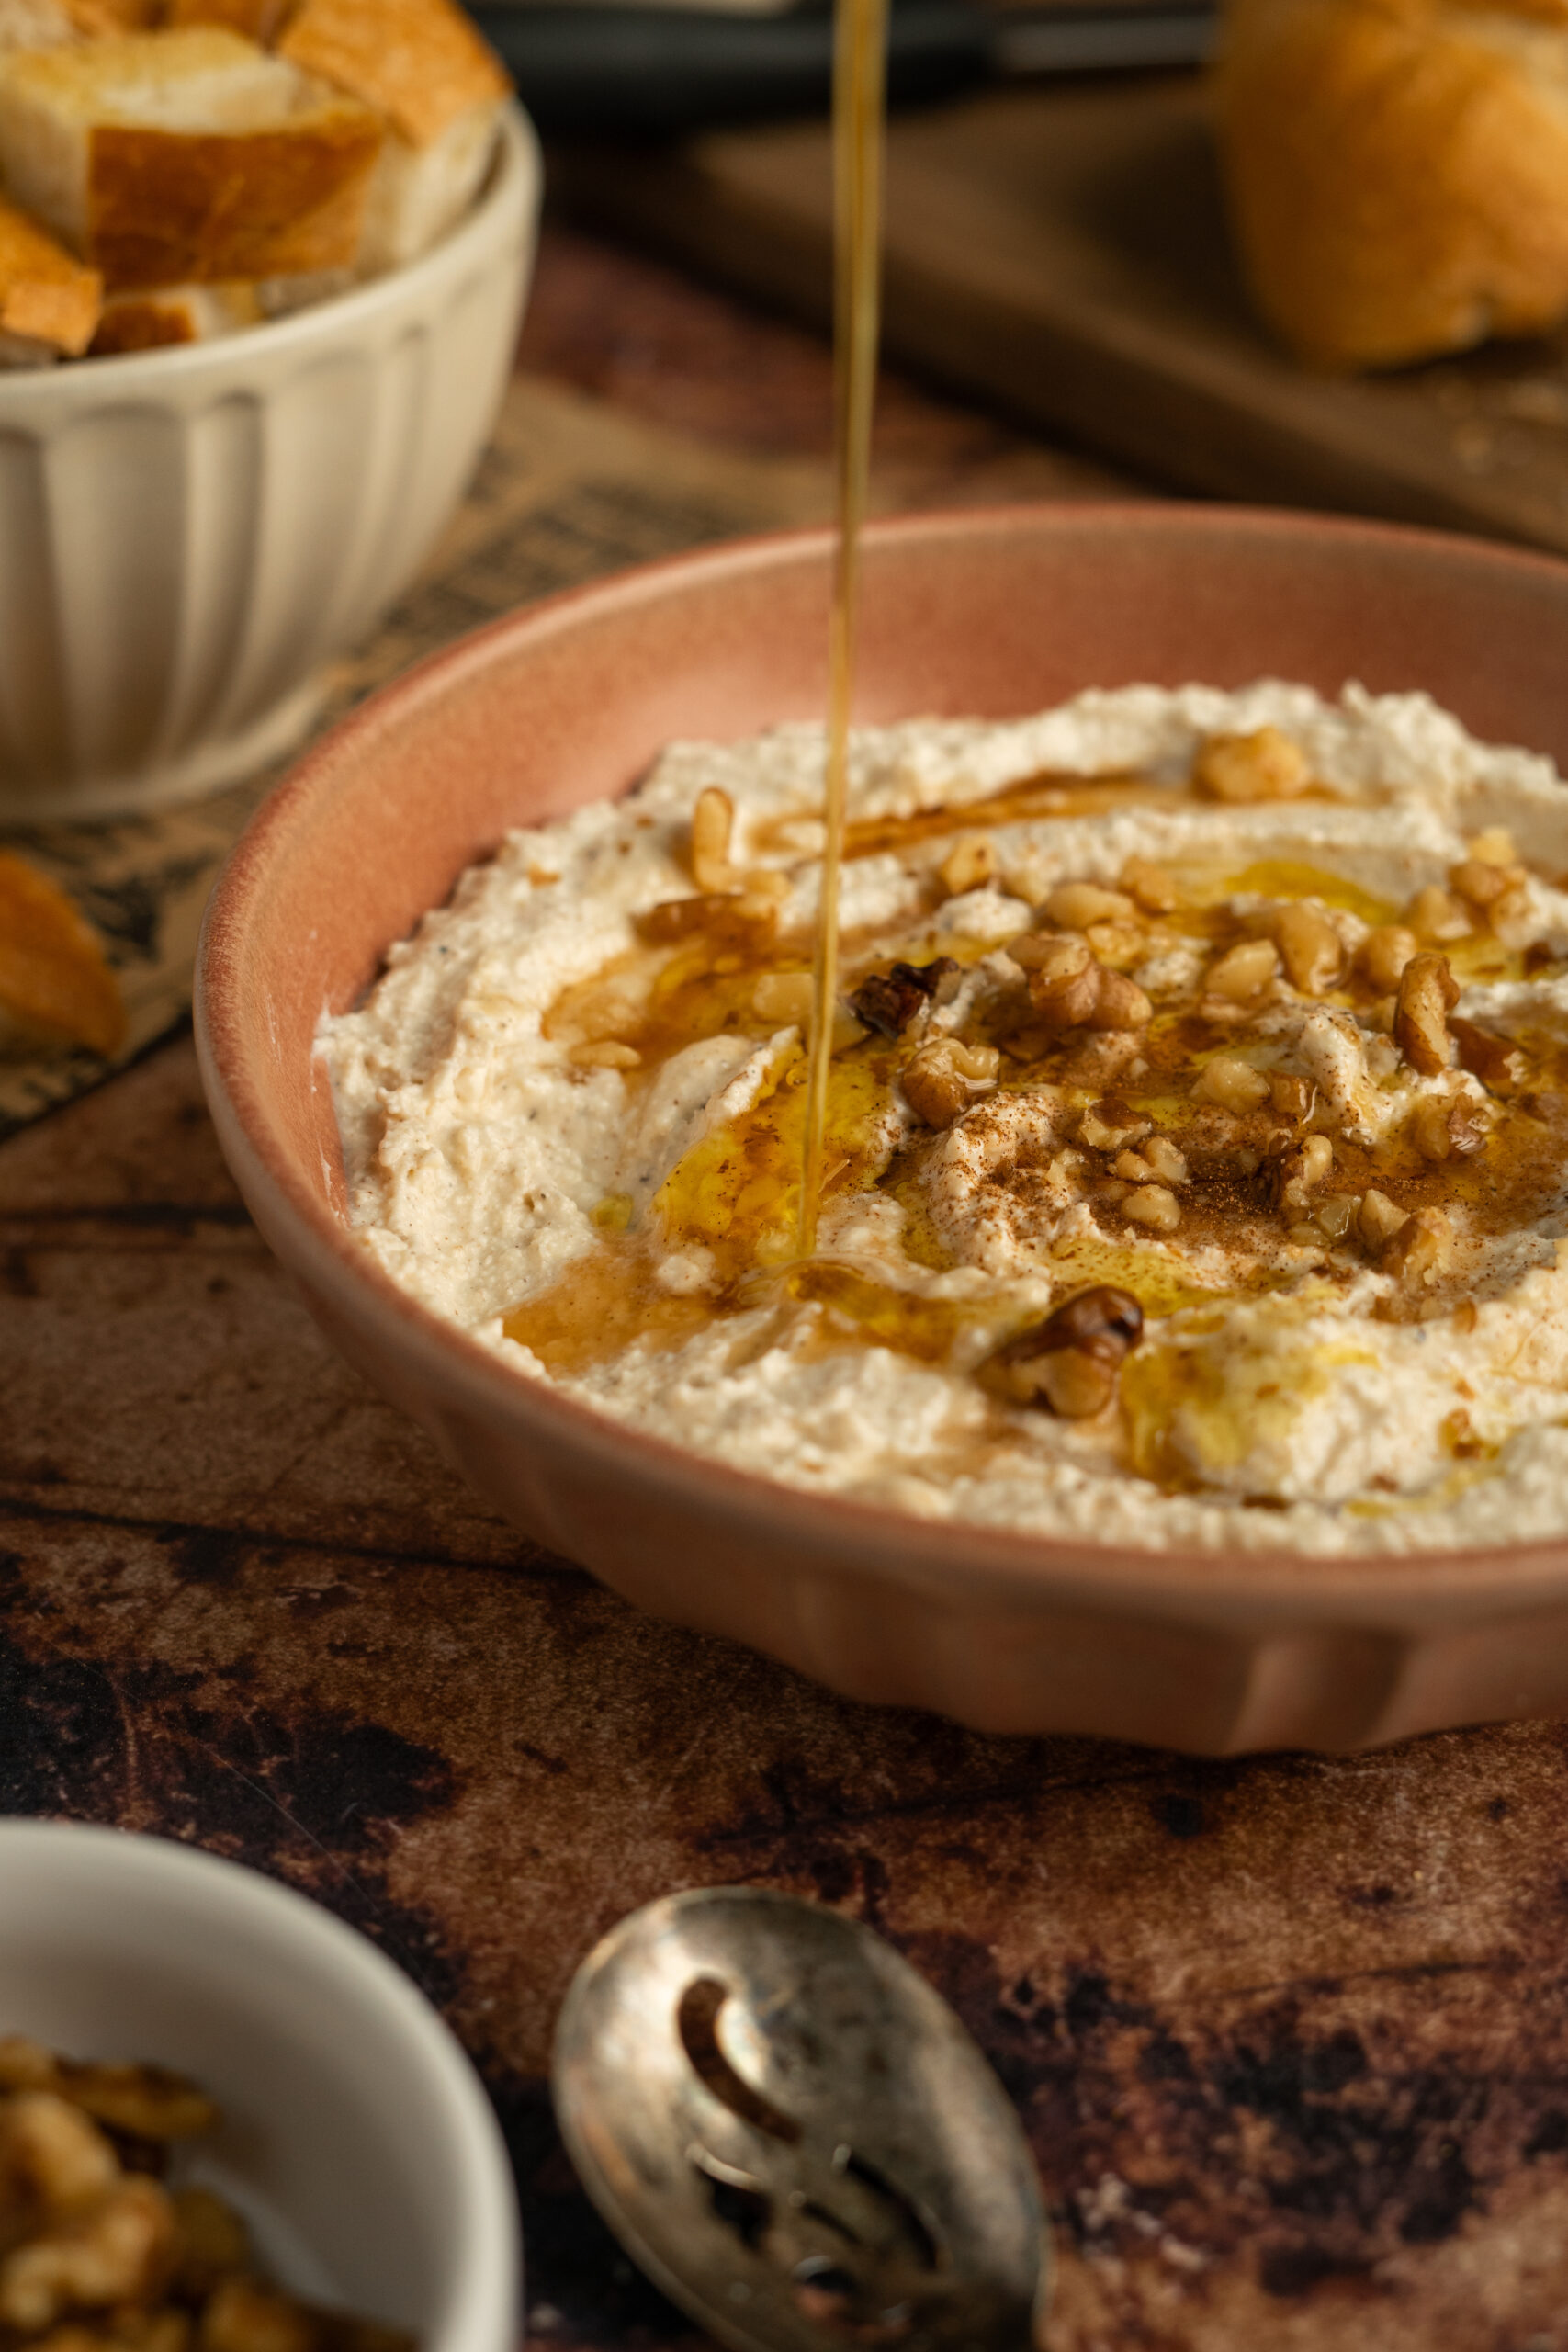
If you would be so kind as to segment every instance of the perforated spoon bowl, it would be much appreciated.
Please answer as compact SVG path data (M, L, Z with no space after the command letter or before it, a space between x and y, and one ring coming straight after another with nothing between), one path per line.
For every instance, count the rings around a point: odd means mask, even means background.
M680 1894L648 1905L620 1923L582 1962L560 2014L554 2060L555 2103L568 2150L592 2200L633 2258L670 2297L734 2352L818 2352L855 2344L901 2352L1023 2352L1033 2342L1047 2288L1046 2242L1036 2173L1013 2109L982 2055L942 1997L880 1937L834 1912L762 1890L736 1886Z

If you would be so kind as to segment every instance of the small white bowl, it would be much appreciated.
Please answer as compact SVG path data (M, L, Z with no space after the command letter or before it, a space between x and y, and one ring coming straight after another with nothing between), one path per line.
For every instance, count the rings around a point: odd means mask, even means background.
M509 375L536 238L541 173L536 139L520 108L507 109L487 186L465 221L419 261L293 316L214 341L0 376L0 822L126 812L197 796L287 752L308 727L321 701L322 665L367 635L412 575L457 503L491 431Z
M189 2175L231 2197L251 2222L268 2270L293 2290L414 2330L424 2352L513 2352L520 2324L520 2255L514 2196L500 2128L469 2064L434 2011L388 1959L327 1912L258 1874L173 1842L81 1826L0 1820L0 2032L19 2031L74 2057L159 2063L191 2075L219 2101L225 2121L191 2159Z

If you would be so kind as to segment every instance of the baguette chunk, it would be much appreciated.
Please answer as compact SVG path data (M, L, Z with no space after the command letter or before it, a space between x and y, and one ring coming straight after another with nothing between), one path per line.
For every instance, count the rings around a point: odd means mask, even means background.
M99 274L83 266L17 208L0 197L0 367L40 365L81 354L88 347L99 320L104 292Z
M379 111L389 129L370 189L357 266L365 276L399 266L428 248L459 219L477 193L493 151L495 125L512 85L499 62L452 0L301 0L278 42L279 54Z
M344 266L358 253L368 186L382 141L382 126L370 109L224 28L199 27L131 35L0 58L0 170L13 196L117 288L288 276Z
M231 284L189 285L124 291L108 295L90 349L94 356L119 356L141 350L209 341L261 322L264 313L255 288L243 282Z

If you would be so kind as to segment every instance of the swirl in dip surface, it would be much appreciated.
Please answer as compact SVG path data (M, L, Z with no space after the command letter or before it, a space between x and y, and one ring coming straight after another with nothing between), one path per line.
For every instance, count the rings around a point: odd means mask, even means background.
M635 793L510 838L398 947L362 1007L322 1023L357 1233L398 1283L515 1366L656 1435L764 1475L932 1515L1121 1542L1378 1552L1559 1534L1568 1526L1568 790L1543 759L1478 744L1425 695L1341 697L1266 682L1239 694L1130 687L1014 723L912 722L855 738L842 914L843 983L817 1257L794 1259L820 806L821 729L788 726L747 744L675 744Z

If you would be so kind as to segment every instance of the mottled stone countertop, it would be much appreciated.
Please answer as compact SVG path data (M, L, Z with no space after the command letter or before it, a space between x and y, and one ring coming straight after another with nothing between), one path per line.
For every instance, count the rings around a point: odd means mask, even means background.
M315 1895L377 1939L442 2007L486 2074L513 2146L528 2242L530 2345L669 2352L697 2338L613 2250L560 2154L544 2086L553 2016L577 1959L616 1917L660 1891L746 1879L846 1906L888 1934L956 2003L1026 2118L1057 2226L1056 2352L1568 2352L1568 1732L1550 1725L1474 1730L1347 1762L1288 1757L1211 1765L1082 1740L1007 1741L840 1702L767 1662L637 1616L564 1561L520 1546L322 1343L251 1227L218 1156L184 1036L0 1148L0 1808L157 1829L255 1864ZM532 371L693 439L820 469L826 442L826 355L807 336L564 229L548 237L524 359ZM884 395L884 493L918 502L1124 489L1096 465L896 383Z

